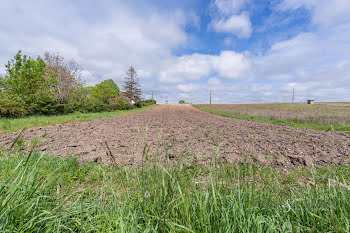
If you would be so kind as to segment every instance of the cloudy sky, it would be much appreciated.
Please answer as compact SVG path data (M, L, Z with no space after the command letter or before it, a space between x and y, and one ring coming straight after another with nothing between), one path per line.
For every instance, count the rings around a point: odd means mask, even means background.
M87 85L93 85L105 79L113 79L121 86L126 70L132 65L136 68L143 90L144 98L150 98L153 89L158 102L176 102L180 99L195 103L207 103L209 99L209 90L213 89L213 103L261 102L290 102L293 88L295 88L296 101L304 101L310 98L319 101L350 101L350 0L127 0L62 0L58 1L42 0L2 0L0 19L0 74L5 72L5 64L20 50L34 58L46 51L60 52L65 58L73 58L83 66L83 78Z

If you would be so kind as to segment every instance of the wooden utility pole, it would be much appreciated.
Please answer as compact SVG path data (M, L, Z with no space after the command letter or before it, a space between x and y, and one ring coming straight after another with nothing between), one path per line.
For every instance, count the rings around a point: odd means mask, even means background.
M212 101L211 102L212 98L212 90L210 88L210 105Z
M294 87L293 89L292 102L293 104L294 102Z
M152 89L152 100L154 100L154 94Z

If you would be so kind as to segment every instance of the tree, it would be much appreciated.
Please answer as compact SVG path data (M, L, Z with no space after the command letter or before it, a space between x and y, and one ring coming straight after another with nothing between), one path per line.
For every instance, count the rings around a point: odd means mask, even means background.
M48 76L53 76L56 80L56 84L53 88L53 92L55 100L60 103L67 103L71 93L79 87L81 83L81 69L79 64L75 60L66 61L59 53L55 53L45 52L44 55L44 60L46 63L45 70Z
M105 84L98 84L94 87L90 87L91 89L91 97L92 97L98 100L103 103L108 104L109 100L116 97L117 94L116 91L109 86Z
M184 104L187 103L183 100L180 100L179 103L180 104Z
M1 74L0 77L0 93L4 91L5 89L5 82L6 84L5 79Z
M141 100L141 96L142 94L138 78L137 79L137 74L134 68L133 69L132 65L126 73L126 76L124 80L124 83L123 88L127 94L127 97L132 100L136 102L138 102Z
M116 91L117 95L119 95L120 91L120 90L117 84L111 79L108 79L101 82L101 84L103 84L107 85L111 88Z
M30 57L21 54L20 50L14 57L14 59L11 59L6 66L6 73L4 78L2 79L1 84L4 93L12 99L20 100L25 102L30 111L35 112L39 112L42 105L46 102L52 102L51 93L52 88L55 84L55 80L50 76L45 76L45 62L39 57L35 60Z

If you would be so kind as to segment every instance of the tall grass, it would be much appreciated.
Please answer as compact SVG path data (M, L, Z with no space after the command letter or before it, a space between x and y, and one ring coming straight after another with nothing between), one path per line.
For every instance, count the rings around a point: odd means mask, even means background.
M0 118L0 133L2 133L18 131L24 128L37 127L52 125L62 124L70 122L86 121L96 119L111 117L133 113L143 111L156 106L157 105L152 105L146 107L131 109L133 110L120 110L111 112L91 113L78 113L62 115L44 116L32 116L20 118Z
M193 106L200 110L214 114L232 118L259 122L263 122L300 128L307 128L317 130L350 131L350 106L337 106L322 104L317 104L310 106L304 104L296 103L294 104L231 104L195 105Z
M218 168L215 162L209 167L179 164L175 167L169 160L165 166L156 163L152 164L145 161L145 166L141 169L103 165L98 163L80 164L73 158L60 159L36 152L25 155L21 153L10 154L6 152L0 152L0 226L2 232L350 232L350 192L349 187L350 167L302 169L292 170L286 174L276 170L247 164L233 167L226 166Z

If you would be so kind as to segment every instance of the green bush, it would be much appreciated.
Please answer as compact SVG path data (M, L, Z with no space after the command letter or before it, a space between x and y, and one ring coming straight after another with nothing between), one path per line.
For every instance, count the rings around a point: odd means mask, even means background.
M23 102L13 100L5 98L2 98L4 97L0 95L0 117L20 117L24 116L28 113L25 107L25 103Z
M86 113L91 112L95 113L100 112L113 111L114 108L113 105L106 104L92 98L82 101L72 101L65 105L64 108L64 112L67 113L79 112Z
M121 110L120 107L120 105L116 104L113 104L109 105L108 109L109 107L109 111L114 111Z
M140 108L144 106L149 106L157 103L155 102L157 101L150 99L146 100L140 101L134 104L134 106Z
M143 102L143 106L148 106L156 104L156 101L152 102Z
M140 108L145 105L143 104L145 103L140 102L136 102L134 105L135 107Z
M121 96L117 101L116 105L120 106L119 107L118 111L119 110L127 110L131 109L131 108L130 104L126 101L125 101L124 97Z
M150 99L146 100L141 101L144 103L152 104L156 104L156 100Z
M102 99L97 98L93 94L93 90L99 90L95 87L88 87L86 88L80 88L71 94L69 101L65 104L64 109L64 113L68 113L79 112L85 113L92 112L96 113L97 112L111 111L114 109L108 104L103 102Z
M64 107L61 106L64 104L60 104L55 100L51 98L47 97L39 100L29 106L29 111L31 114L46 115L50 115L64 113Z

